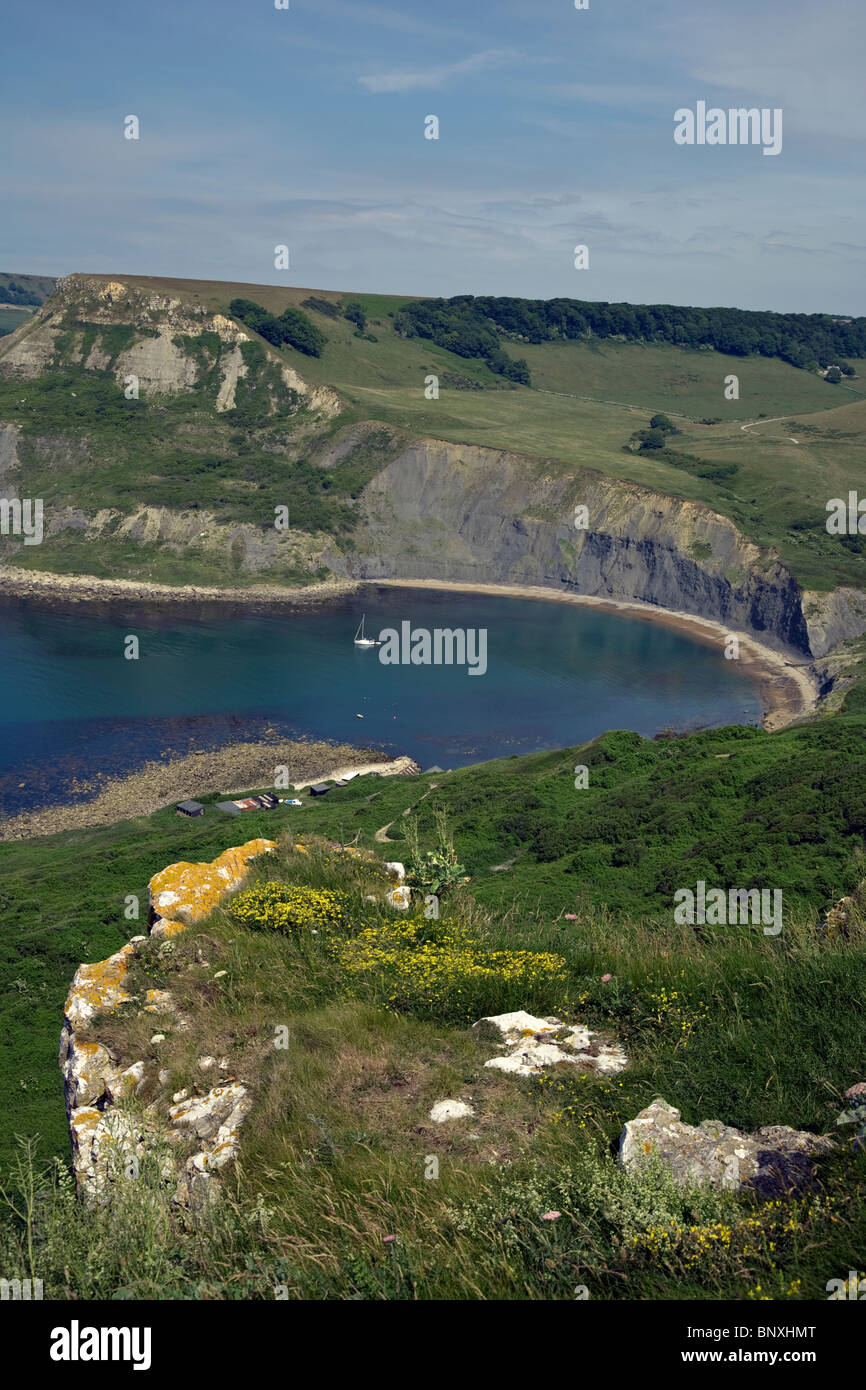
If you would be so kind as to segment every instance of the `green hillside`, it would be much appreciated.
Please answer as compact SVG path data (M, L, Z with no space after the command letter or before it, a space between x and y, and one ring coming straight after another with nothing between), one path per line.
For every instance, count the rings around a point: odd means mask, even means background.
M158 1045L173 1088L194 1084L196 1056L225 1053L254 1088L257 1105L244 1131L241 1182L195 1242L161 1207L159 1182L143 1173L130 1205L118 1197L111 1224L93 1219L62 1190L44 1197L35 1250L47 1297L273 1298L273 1284L288 1285L290 1298L572 1298L575 1281L597 1298L816 1298L837 1271L859 1266L866 1177L863 1155L845 1147L822 1165L817 1192L781 1202L679 1187L658 1175L626 1179L610 1157L622 1124L661 1094L692 1124L710 1115L748 1130L767 1123L831 1130L865 1049L863 927L826 937L818 929L822 908L863 876L866 725L857 694L841 717L771 735L736 727L670 740L611 733L583 747L416 778L359 779L302 808L250 813L231 825L208 804L202 821L181 820L171 808L112 827L2 845L3 1103L17 1133L36 1134L39 1160L67 1152L56 1039L65 991L77 963L114 952L140 926L123 920L125 897L170 861L206 859L248 836L280 837L281 853L258 864L251 879L345 894L346 922L335 932L276 934L224 907L165 949L156 939L143 955L138 986L173 989L189 1022ZM366 898L383 890L373 862L329 849L340 841L409 861L403 810L417 808L422 846L433 846L432 805L443 805L471 882L443 901L442 922L397 922L402 951L422 927L427 954L395 998L387 964L393 957L393 918ZM626 1048L631 1064L621 1076L596 1081L569 1067L523 1081L483 1067L490 1049L467 1028L482 1013L518 1007L579 1019ZM706 881L784 888L783 933L769 938L757 927L677 927L671 912L673 888ZM156 1056L152 1021L122 1012L99 1023L99 1035L125 1056ZM425 1115L437 1098L470 1094L478 1115L471 1125L435 1132ZM392 944L359 978L343 967L362 928ZM507 982L507 952L545 952L551 969ZM0 1246L12 1271L26 1260L20 1233L0 1215ZM431 991L429 965L433 948L447 951L452 975ZM489 981L461 966L475 952L500 962ZM286 1061L264 1046L276 1022L290 1030ZM420 1174L431 1153L439 1157L440 1181L425 1183ZM572 785L576 762L590 768L587 789ZM6 1132L2 1168L13 1160L13 1133Z
M707 505L731 519L746 537L777 552L805 587L863 586L866 575L861 538L834 538L825 533L826 502L860 485L866 425L865 373L834 384L772 356L730 356L710 349L598 339L515 344L503 338L506 352L519 350L530 366L532 386L522 386L491 370L480 357L467 357L399 329L407 299L347 292L124 277L124 283L152 294L181 296L184 304L229 316L231 301L244 298L275 316L298 309L324 338L319 357L259 338L234 410L216 410L221 354L208 333L181 339L197 376L195 389L125 401L115 377L118 354L154 331L118 320L112 327L89 322L87 306L66 311L67 332L35 380L4 379L0 352L0 420L21 427L19 451L30 489L56 505L131 512L136 506L209 507L226 525L236 520L266 527L278 501L286 503L299 530L349 538L358 491L401 443L420 436L522 452L560 473L588 469ZM233 566L215 558L144 555L105 535L99 544L101 572L232 582ZM343 405L337 420L314 422L272 375L282 363L311 386L335 388ZM340 431L371 420L387 426L379 452L366 446L333 469L317 462ZM16 550L16 563L74 570L83 561L82 539L67 532L38 548ZM667 412L680 431L663 450L635 448L633 438L657 411ZM739 377L739 400L724 400L725 378ZM425 398L425 381L438 378L438 399ZM81 365L96 344L102 365ZM361 304L363 328L344 311ZM50 452L43 441L49 432L57 442ZM89 277L89 284L109 284L105 277ZM62 472L51 460L65 458Z
M0 302L13 305L35 308L44 303L54 291L57 281L55 277L0 272Z

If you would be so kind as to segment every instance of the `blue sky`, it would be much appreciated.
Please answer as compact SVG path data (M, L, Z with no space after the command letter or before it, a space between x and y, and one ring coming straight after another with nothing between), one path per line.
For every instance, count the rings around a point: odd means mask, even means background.
M582 12L569 0L393 0L290 0L290 10L276 10L272 0L85 1L80 5L4 0L0 98L3 155L0 269L37 273L122 272L416 294L490 293L866 314L865 10L853 0L595 0ZM784 140L779 157L764 157L759 147L676 146L673 113L702 99L717 106L782 107ZM141 120L140 141L123 139L123 119L133 113ZM290 246L290 270L274 270L273 247ZM440 140L424 139L424 119L434 113L440 120ZM590 269L574 269L573 247L589 246Z

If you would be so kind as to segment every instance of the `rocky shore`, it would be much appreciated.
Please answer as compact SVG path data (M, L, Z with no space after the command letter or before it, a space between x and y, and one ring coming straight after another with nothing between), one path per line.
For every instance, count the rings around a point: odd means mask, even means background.
M92 795L92 788L79 787L71 792L86 799L40 807L0 821L0 841L20 840L67 831L111 824L134 817L149 815L165 806L199 795L217 792L230 796L253 789L273 786L276 767L287 766L290 783L301 788L315 781L335 779L352 770L360 772L378 771L383 776L415 772L421 769L408 757L389 758L377 750L320 742L289 742L277 739L257 742L237 742L215 750L164 761L151 761L127 777L105 780Z
M134 602L181 603L218 602L248 606L296 605L323 602L359 589L358 581L336 578L311 584L304 587L290 588L272 584L240 586L235 589L192 585L176 586L141 580L105 579L89 575L66 575L9 566L0 568L0 595L26 599L89 603L101 600L126 599Z

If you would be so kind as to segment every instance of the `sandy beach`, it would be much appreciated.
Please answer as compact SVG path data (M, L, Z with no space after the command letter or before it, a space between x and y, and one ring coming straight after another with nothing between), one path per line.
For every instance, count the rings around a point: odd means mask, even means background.
M439 580L378 579L368 582L390 587L478 593L577 604L661 624L714 647L722 653L725 640L733 633L739 640L739 667L757 686L765 709L763 725L769 732L814 712L820 689L808 661L800 663L754 638L716 621L635 601L606 599L536 586L452 582Z

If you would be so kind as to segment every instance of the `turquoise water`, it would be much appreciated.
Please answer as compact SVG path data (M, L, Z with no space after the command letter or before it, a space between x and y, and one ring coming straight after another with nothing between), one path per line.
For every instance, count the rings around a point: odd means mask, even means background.
M717 645L704 645L657 624L562 603L467 594L370 587L335 603L289 611L253 612L219 606L158 611L114 605L63 608L5 602L0 608L0 808L5 812L69 792L73 779L125 772L168 751L178 755L272 730L408 753L423 765L453 767L509 754L573 745L611 728L629 728L645 734L759 720L762 708L754 689ZM383 665L377 649L357 649L352 640L363 612L368 636L410 620L413 628L487 629L487 673L472 677L465 666ZM138 637L139 660L123 659L126 637Z

